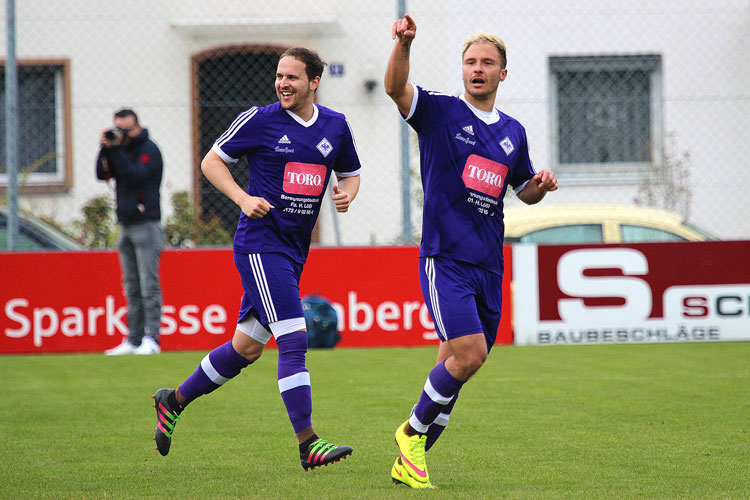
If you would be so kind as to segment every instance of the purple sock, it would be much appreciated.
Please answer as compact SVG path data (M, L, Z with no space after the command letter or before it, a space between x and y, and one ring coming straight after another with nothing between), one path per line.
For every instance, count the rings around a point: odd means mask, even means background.
M202 360L198 369L179 386L179 391L189 402L202 395L208 394L225 383L230 379L239 374L242 369L250 364L248 360L235 351L230 340L208 353Z
M455 395L460 389L463 383L451 375L445 367L445 361L434 367L430 373L425 384L424 389L414 411L409 420L410 426L420 433L426 433L430 425L434 422L436 418L453 399Z
M304 330L279 336L276 340L279 349L278 368L278 378L279 390L296 434L304 429L311 426L312 400L309 373L305 366L305 359L308 343L308 335Z
M444 407L429 427L426 434L427 438L425 446L426 451L432 447L441 435L448 424L450 415L460 393L460 389L453 397L450 403Z

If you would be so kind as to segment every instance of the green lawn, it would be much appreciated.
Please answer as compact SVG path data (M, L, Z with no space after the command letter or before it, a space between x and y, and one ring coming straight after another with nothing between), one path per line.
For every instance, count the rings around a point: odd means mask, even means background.
M392 432L407 416L420 391L435 355L435 348L387 349L343 349L311 352L307 359L313 382L314 424L321 437L355 447L353 457L328 467L305 472L300 468L297 446L276 385L276 351L271 351L222 388L190 405L178 424L169 457L160 457L152 441L155 417L150 396L157 388L177 385L196 368L204 352L168 353L158 356L109 358L102 355L0 356L0 498L161 498L357 499L406 498L466 499L501 498L619 499L626 498L750 499L750 343L687 344L530 347L497 347L475 378L463 390L447 431L427 456L431 478L439 490L412 490L390 484L390 467L397 454Z

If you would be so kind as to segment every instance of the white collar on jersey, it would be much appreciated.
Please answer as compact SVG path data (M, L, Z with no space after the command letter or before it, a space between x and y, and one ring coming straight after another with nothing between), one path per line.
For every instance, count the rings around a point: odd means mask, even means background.
M318 107L313 102L313 109L314 107L313 115L309 121L305 121L300 117L296 114L288 110L285 110L291 117L301 125L307 128L313 125L316 121L319 115Z
M489 112L479 109L475 107L468 102L463 94L459 97L477 117L488 125L494 124L500 120L499 113L497 109L493 107L493 111Z

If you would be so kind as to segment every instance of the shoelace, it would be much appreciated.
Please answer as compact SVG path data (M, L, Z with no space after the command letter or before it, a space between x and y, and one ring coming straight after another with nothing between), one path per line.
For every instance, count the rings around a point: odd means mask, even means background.
M410 453L414 460L416 466L424 467L425 461L425 448L426 436L424 435L418 439L411 442L410 447Z
M167 437L171 438L174 428L181 415L174 412L167 410L165 413L166 407L161 405L160 409L164 409L159 413L166 417L161 421L167 426L164 433Z
M325 455L329 451L337 447L338 446L321 439L319 439L310 445L310 447L308 450L308 456L307 461L310 462L314 461L318 456Z

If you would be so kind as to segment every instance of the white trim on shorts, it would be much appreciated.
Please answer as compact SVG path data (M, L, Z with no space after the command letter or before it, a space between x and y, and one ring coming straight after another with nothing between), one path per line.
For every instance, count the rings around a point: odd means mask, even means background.
M439 335L442 333L442 340L447 340L447 334L443 324L442 317L439 304L438 293L435 283L435 269L434 258L430 257L425 257L425 273L428 279L428 289L435 321L436 331Z
M266 277L261 258L261 254L248 254L248 256L252 271L260 297L268 319L268 323L273 324L278 319Z

